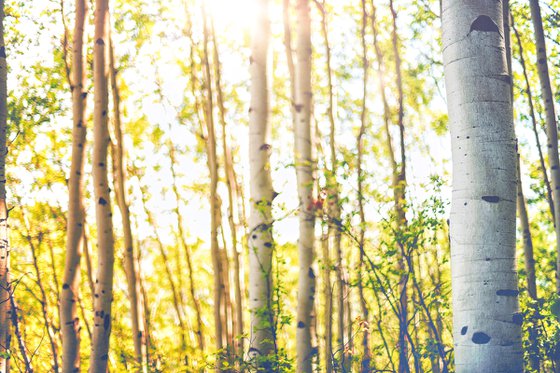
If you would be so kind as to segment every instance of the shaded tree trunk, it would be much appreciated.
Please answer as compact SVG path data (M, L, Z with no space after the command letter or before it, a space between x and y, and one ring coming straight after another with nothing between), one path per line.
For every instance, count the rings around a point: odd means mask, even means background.
M443 4L443 51L452 147L453 169L453 188L450 225L455 359L457 372L521 372L523 368L521 345L521 328L522 318L519 312L517 278L515 260L516 158L509 76L503 34L503 10L501 2L445 0Z

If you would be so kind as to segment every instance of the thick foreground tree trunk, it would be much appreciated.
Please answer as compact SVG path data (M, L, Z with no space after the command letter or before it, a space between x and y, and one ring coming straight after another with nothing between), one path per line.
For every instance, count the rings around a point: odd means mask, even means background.
M450 223L455 359L457 372L522 372L523 366L521 343L521 329L522 317L519 311L517 277L515 261L516 175L516 152L510 91L511 79L508 74L504 38L502 2L446 0L443 4L443 51L453 158L453 190Z
M313 196L314 162L312 156L312 140L310 120L312 94L311 89L311 64L310 11L309 0L297 0L297 61L295 79L295 126L294 130L295 140L295 157L299 202L299 235L298 248L299 266L296 343L297 365L297 372L312 372L312 352L311 329L315 287L315 274L313 268L314 248L315 203Z
M109 343L111 328L111 308L113 297L112 291L113 285L114 243L112 217L108 179L107 154L110 141L108 127L108 77L109 71L107 62L108 30L109 7L108 0L96 0L95 5L94 64L94 133L93 166L94 191L96 211L98 262L97 276L95 282L94 307L94 325L90 373L106 373L108 360Z
M73 61L71 69L72 110L73 120L72 161L68 184L69 194L65 264L60 307L61 329L63 344L62 367L63 372L74 372L80 368L80 358L79 354L80 346L80 326L77 307L79 294L80 280L80 262L84 228L83 185L83 175L85 159L86 128L85 117L87 92L85 88L86 79L85 75L84 44L84 32L88 3L84 0L76 0L75 20L73 40Z
M249 253L249 306L251 314L251 332L249 356L252 359L259 356L266 356L275 352L276 342L273 318L272 299L272 253L273 249L271 205L274 196L273 192L270 168L270 159L271 147L270 143L271 129L268 118L269 110L268 94L269 86L267 77L268 61L268 49L270 30L270 24L268 12L268 0L259 0L255 26L253 34L252 55L250 67L251 79L251 98L249 132L249 157L250 161L251 197L250 231L248 239ZM263 363L255 362L264 368L270 369L270 364Z

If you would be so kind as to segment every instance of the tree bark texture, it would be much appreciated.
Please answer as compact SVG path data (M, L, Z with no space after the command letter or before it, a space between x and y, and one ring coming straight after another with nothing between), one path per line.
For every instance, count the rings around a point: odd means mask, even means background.
M272 259L273 247L271 206L274 195L272 184L270 164L271 144L271 130L269 118L269 86L268 73L270 25L268 0L260 0L257 4L258 10L254 27L252 45L252 53L250 65L251 83L251 95L249 131L250 189L250 230L248 239L249 251L249 307L251 315L250 359L260 355L265 356L275 352L276 347L274 317L272 305Z
M73 117L72 140L72 156L70 173L68 183L69 191L65 263L60 307L61 331L63 343L62 362L62 372L74 372L80 369L80 325L77 307L80 283L80 263L83 244L84 218L83 195L83 176L85 160L86 130L86 120L85 122L87 92L85 88L86 82L84 52L84 39L85 21L88 9L88 3L84 0L75 0L75 21L73 39L71 74L72 112Z
M298 189L299 205L299 234L298 247L299 267L298 290L296 345L297 365L296 369L298 373L307 373L312 371L312 363L313 353L311 335L312 313L315 294L315 273L313 268L314 250L315 201L313 197L314 163L312 156L312 136L310 123L312 98L311 83L311 58L312 50L310 34L311 25L309 0L297 0L297 35L295 85L295 126L294 130L295 140L295 163Z
M112 291L113 285L114 243L110 191L108 179L107 154L110 141L108 126L108 89L109 67L107 60L108 45L109 41L108 32L109 4L108 0L95 0L94 62L94 132L93 165L94 194L96 210L98 261L97 275L95 281L94 308L94 322L92 352L89 373L106 373L108 360L109 343L111 328L111 308L113 297Z
M453 170L453 188L450 225L453 311L453 329L456 372L521 372L523 368L521 341L522 316L519 312L517 277L515 262L516 161L516 150L510 89L511 79L508 73L504 40L502 2L445 0L443 4L443 53L452 146Z

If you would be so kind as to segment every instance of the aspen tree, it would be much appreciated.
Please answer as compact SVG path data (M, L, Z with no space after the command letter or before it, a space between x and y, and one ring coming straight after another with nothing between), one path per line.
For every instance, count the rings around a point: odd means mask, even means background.
M9 359L8 355L9 351L10 331L9 325L10 321L10 304L9 299L11 292L9 273L9 256L10 252L9 241L8 212L6 198L6 158L8 150L6 142L7 138L7 73L6 50L4 39L4 0L0 0L0 373L9 373Z
M107 62L109 4L108 0L95 0L94 62L94 131L93 164L94 193L96 213L98 260L97 276L95 282L94 307L94 322L92 352L89 373L106 373L107 368L111 327L111 308L113 297L112 291L113 285L114 243L110 193L108 178L107 155L110 140L108 128L108 88L109 66Z
M222 146L224 161L224 168L226 183L228 194L228 221L231 234L234 269L233 277L234 285L234 315L232 321L234 326L233 333L235 341L234 347L236 354L242 356L243 352L244 338L240 338L243 334L243 311L242 278L243 272L242 267L241 252L239 248L238 229L239 231L239 214L236 206L239 200L238 193L240 187L234 165L232 150L228 142L226 115L221 78L221 66L220 57L213 21L212 24L213 52L217 102L219 111L219 117L222 129Z
M501 2L445 0L443 4L443 57L452 144L453 172L453 188L450 225L453 313L453 329L456 372L521 372L523 368L521 345L521 329L522 317L519 311L517 278L515 263L516 156L510 88L511 80L508 73L503 33L503 11Z
M269 86L268 73L270 25L268 0L259 0L257 4L258 10L256 14L252 37L252 52L250 62L251 86L251 101L249 113L249 153L251 186L249 235L248 239L249 253L249 308L251 312L251 331L249 357L265 369L271 369L270 355L276 352L276 337L274 327L274 316L272 306L272 259L273 247L271 206L274 195L272 184L270 164L271 144L270 140L271 132L269 117ZM259 361L258 356L265 357Z
M529 115L530 115L533 133L535 137L535 142L539 157L539 163L543 175L543 179L547 194L547 200L549 205L549 209L552 217L554 220L554 204L552 196L552 190L545 162L540 139L538 125L534 106L534 102L531 85L527 71L524 55L524 50L521 41L521 37L512 19L512 28L516 37L517 45L519 49L519 61L521 65L525 84L525 90L529 107Z
M321 29L325 45L326 67L326 71L328 94L328 98L327 115L330 127L329 135L330 165L330 170L327 171L327 209L329 217L329 230L328 235L333 248L336 260L336 293L337 315L336 324L338 349L345 351L345 333L346 328L345 315L345 296L347 291L344 278L343 256L341 242L341 212L339 204L339 191L340 187L336 179L337 169L336 144L336 125L334 108L335 104L332 67L331 58L331 48L329 38L328 19L328 14L325 8L326 4L324 0L321 2L316 2L319 8L321 15ZM341 362L342 366L346 367L349 355L345 352L341 356Z
M124 265L127 282L128 297L130 302L131 326L137 371L141 372L145 370L146 356L145 334L141 302L141 297L138 278L138 268L136 264L135 254L126 184L126 155L123 137L122 122L120 107L120 94L117 79L117 70L115 65L114 48L111 37L109 40L109 64L112 99L113 107L113 131L115 138L115 145L113 149L112 156L114 167L114 180L116 200L121 214L121 221L123 229L124 257Z
M72 153L71 168L68 183L69 192L65 263L60 308L62 347L62 372L74 372L80 369L80 329L77 302L79 295L81 250L84 244L84 234L83 177L85 159L86 131L86 124L85 117L87 92L85 88L86 83L84 51L84 39L85 21L88 10L88 3L84 0L75 0L75 19L73 39L71 74L72 112L73 117L72 140Z
M537 51L537 68L545 112L546 126L546 131L548 139L547 145L551 179L552 197L554 205L554 222L556 237L556 253L557 257L556 284L556 290L560 295L560 162L558 150L558 133L557 122L554 105L554 97L550 81L547 52L539 1L537 0L530 0L531 17L535 36L535 43Z
M214 277L214 319L216 336L215 340L218 357L216 363L216 371L221 371L223 350L227 341L227 337L225 334L224 315L225 317L224 307L225 303L223 273L223 264L218 241L218 232L221 219L220 203L217 191L218 181L218 166L213 108L212 76L211 72L208 47L209 41L209 33L208 16L204 4L202 5L203 21L203 53L202 58L205 82L206 99L205 106L203 110L207 133L206 145L207 149L208 165L210 176L210 194L211 228L210 238Z
M316 202L313 197L314 173L314 161L312 157L311 105L312 101L311 80L311 57L312 51L310 30L311 26L309 0L297 0L297 36L295 82L295 126L294 130L295 142L295 161L299 202L299 234L298 247L299 267L296 342L297 365L296 370L300 373L307 373L312 371L312 363L313 353L311 337L312 315L315 293L315 273L313 268L314 248L314 233Z
M362 314L363 330L362 344L363 354L360 371L365 373L370 371L370 367L371 355L369 349L369 312L365 297L363 283L364 249L365 239L366 223L364 207L364 188L363 183L364 179L362 162L363 163L364 142L363 138L367 128L367 119L368 71L369 67L368 52L366 41L366 36L368 16L366 5L366 0L361 0L362 22L360 31L362 52L363 78L362 101L360 120L361 124L357 140L358 155L357 162L357 172L358 200L360 224L359 235L359 248L358 281L358 288L360 299L360 305Z

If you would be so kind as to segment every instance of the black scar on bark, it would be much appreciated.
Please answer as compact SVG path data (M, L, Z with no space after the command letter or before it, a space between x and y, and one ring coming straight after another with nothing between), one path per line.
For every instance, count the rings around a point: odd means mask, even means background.
M486 32L495 32L499 33L499 29L497 25L489 16L485 15L480 15L471 23L470 30L467 36L469 36L473 31Z
M98 38L96 41L96 44L100 45L104 45L105 44L103 39L102 38Z
M467 333L468 327L469 326L463 326L461 330L461 335L465 335Z
M104 329L107 330L110 326L110 316L109 314L105 314L104 319Z
M472 337L472 339L473 343L478 344L486 344L490 341L491 337L486 334L482 332L475 332Z
M65 283L65 285L64 283L62 288L64 289L68 289L69 287L69 285Z
M264 144L260 146L260 150L267 150L271 149L272 146L269 144Z
M103 205L107 205L107 202L104 198L100 197L98 203L99 201L99 204Z
M314 279L316 277L312 268L309 268L308 275L310 278Z
M491 203L498 203L500 200L501 199L497 196L483 196L480 198L485 201Z
M305 328L305 323L304 323L301 321L299 321L297 325L298 328Z
M4 58L8 57L6 55L5 47L3 46L1 47L0 48L0 58Z
M519 295L519 291L514 289L501 289L496 291L496 295L500 296L504 296L515 297Z

